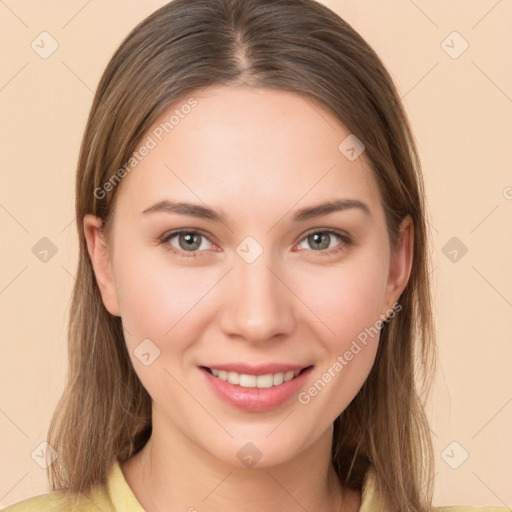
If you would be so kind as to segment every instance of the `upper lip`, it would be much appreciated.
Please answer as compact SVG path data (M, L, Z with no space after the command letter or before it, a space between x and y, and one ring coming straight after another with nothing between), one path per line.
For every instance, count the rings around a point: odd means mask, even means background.
M289 371L299 371L313 365L301 365L282 363L270 363L255 365L244 363L225 363L223 364L218 364L204 365L205 368L236 372L236 373L243 374L254 375L256 376L277 373L285 373Z

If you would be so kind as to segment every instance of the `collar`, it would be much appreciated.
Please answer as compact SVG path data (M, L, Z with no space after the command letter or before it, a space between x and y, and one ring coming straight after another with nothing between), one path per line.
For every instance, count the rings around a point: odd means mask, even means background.
M138 501L128 484L121 469L119 462L116 459L110 471L108 482L108 492L114 508L115 512L145 512L145 510Z
M392 512L382 497L378 492L377 485L377 477L374 467L370 466L363 481L362 488L362 493L361 506L359 512Z

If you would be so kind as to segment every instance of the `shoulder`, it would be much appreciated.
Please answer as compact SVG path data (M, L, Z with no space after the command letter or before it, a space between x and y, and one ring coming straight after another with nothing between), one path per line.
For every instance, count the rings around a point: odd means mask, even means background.
M90 496L80 496L78 500L73 504L68 496L62 490L57 490L44 494L31 497L2 509L1 512L98 512L99 509L102 512L116 512L107 494L96 490Z
M31 512L47 510L48 512L53 511L57 511L62 504L64 498L62 493L58 491L54 491L49 493L31 497L7 507L1 512Z
M506 507L500 506L479 506L459 505L453 506L439 506L433 508L433 512L511 512L512 509Z

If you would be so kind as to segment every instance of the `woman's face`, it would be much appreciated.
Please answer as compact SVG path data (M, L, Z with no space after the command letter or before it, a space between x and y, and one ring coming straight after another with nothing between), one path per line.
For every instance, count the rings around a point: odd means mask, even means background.
M347 407L366 379L376 356L381 320L395 314L392 308L407 282L411 261L412 229L404 230L403 244L392 259L381 200L364 151L359 157L352 136L326 111L293 93L262 89L215 87L196 92L186 108L187 98L169 109L143 137L137 165L120 181L113 222L111 263L97 237L97 220L90 215L85 218L86 233L104 303L111 314L121 316L131 360L142 383L153 399L153 432L174 432L219 459L232 464L274 465L290 459L330 432L334 419ZM364 205L334 209L317 208L320 204L351 200ZM295 379L279 385L289 371L310 368ZM223 369L231 382L224 382L204 368Z

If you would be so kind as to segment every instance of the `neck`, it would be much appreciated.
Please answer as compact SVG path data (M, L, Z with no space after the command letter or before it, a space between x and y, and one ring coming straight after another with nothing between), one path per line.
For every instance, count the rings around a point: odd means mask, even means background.
M359 510L356 493L342 487L331 462L332 428L325 432L318 440L289 460L276 465L263 467L243 467L220 460L198 446L176 429L171 432L165 431L165 435L153 425L152 435L145 447L137 454L121 465L126 480L143 508L148 512L168 512L170 508L190 512L213 512L229 510L280 512L284 510L291 512L315 511L320 512L350 512Z

